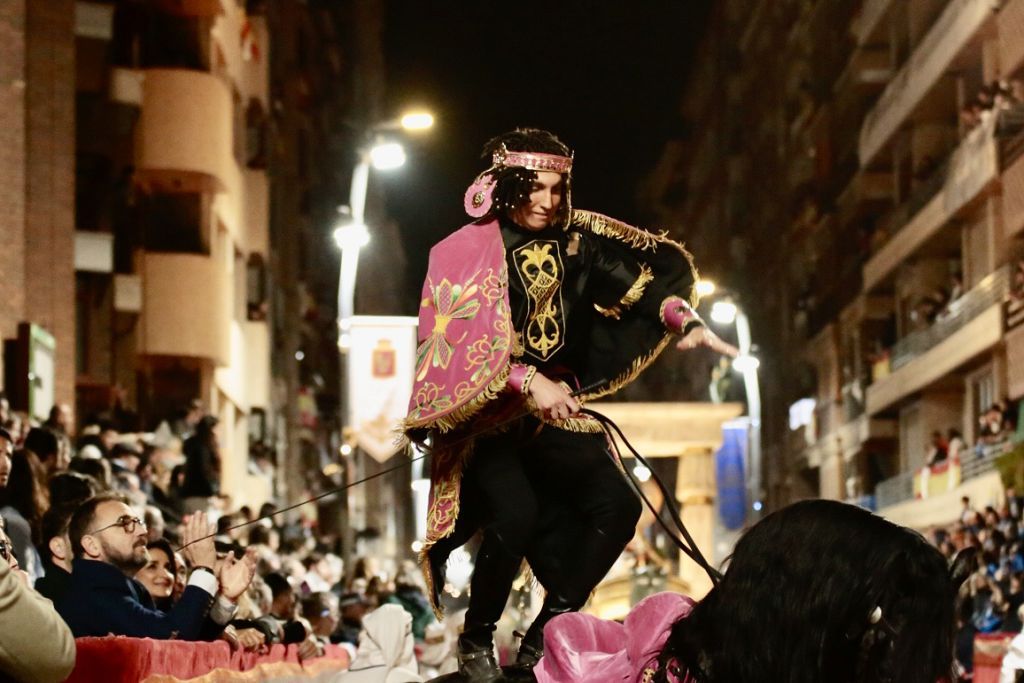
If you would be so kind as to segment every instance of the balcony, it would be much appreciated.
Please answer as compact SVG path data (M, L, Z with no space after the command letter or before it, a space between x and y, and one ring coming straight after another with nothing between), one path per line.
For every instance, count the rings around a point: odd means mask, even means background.
M996 182L999 177L999 147L996 135L997 117L993 116L969 133L952 153L946 162L918 187L907 201L883 219L879 228L889 234L888 241L865 263L863 277L865 291L871 291L888 280L898 266L936 240L948 222ZM954 252L960 248L960 234L946 235L946 244L932 244L940 249L944 246Z
M229 365L230 357L231 282L226 272L216 259L200 254L162 253L142 252L138 266L143 285L143 308L140 321L139 353L144 355L188 357L206 359L219 366Z
M906 336L893 346L890 353L889 374L878 377L867 391L866 410L869 415L876 415L894 406L907 397L931 385L980 354L986 352L1000 342L1003 334L1004 302L1009 292L1009 269L1004 267L988 276L977 286L949 305L949 314L929 327Z
M993 0L950 0L942 13L903 66L887 87L872 110L866 116L861 130L859 150L862 167L870 165L947 71L952 67L956 59L978 34L993 15Z
M969 496L974 503L981 506L995 503L1001 499L1003 494L1002 480L996 467L996 458L993 454L975 458L972 452L962 463L943 463L930 470L926 478L922 471L903 473L879 483L874 492L878 513L893 522L910 528L923 529L934 526L949 524L957 519L961 508L959 502L962 496Z
M238 171L234 163L232 148L233 105L231 96L222 80L208 73L184 69L148 69L143 72L141 112L136 131L137 136L135 149L136 177L142 187L150 191L219 193L237 186Z
M1002 6L997 16L998 33L1000 37L999 44L999 62L1002 74L1014 74L1024 63L1024 42L1020 38L1024 33L1024 0L1010 0Z

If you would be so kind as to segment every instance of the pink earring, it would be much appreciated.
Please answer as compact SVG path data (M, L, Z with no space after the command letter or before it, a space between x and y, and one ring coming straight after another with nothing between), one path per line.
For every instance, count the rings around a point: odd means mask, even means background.
M484 216L491 210L493 203L493 193L496 183L493 177L487 172L477 177L467 190L464 197L464 208L467 214L474 218L480 218Z

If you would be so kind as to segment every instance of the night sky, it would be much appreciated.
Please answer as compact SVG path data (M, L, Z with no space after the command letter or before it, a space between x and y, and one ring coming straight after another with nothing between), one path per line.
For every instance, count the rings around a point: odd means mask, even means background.
M706 20L709 0L644 0L629 2L566 0L547 3L511 2L411 2L389 1L383 35L390 114L414 103L430 109L438 117L434 131L408 144L410 158L406 166L390 176L374 176L386 192L388 212L398 221L406 241L410 280L417 292L426 269L426 251L434 242L468 221L461 207L465 187L488 165L479 157L483 143L492 136L518 126L542 127L554 132L575 151L573 206L599 211L630 222L638 220L634 198L638 180L654 166L664 141L681 134L680 100L688 79L693 52Z

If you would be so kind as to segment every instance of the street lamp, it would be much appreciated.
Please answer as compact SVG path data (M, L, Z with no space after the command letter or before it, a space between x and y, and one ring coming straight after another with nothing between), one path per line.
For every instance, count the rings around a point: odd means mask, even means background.
M358 160L353 170L349 198L351 220L335 229L335 241L342 252L338 292L338 306L339 348L343 353L347 352L350 342L351 319L354 314L354 295L360 250L368 244L370 237L365 221L365 207L371 166L377 171L389 171L401 167L406 162L406 153L400 142L379 138L383 132L399 130L422 131L431 128L434 123L434 116L427 112L418 111L408 113L399 118L380 122L367 128L367 142L358 149Z
M749 442L750 488L754 499L753 510L759 513L764 495L762 489L761 418L761 402L758 372L760 362L751 352L752 344L748 317L734 301L728 298L724 298L713 303L710 316L713 322L722 325L735 325L739 354L733 361L733 368L743 376L749 417ZM715 290L714 284L707 281L711 291Z

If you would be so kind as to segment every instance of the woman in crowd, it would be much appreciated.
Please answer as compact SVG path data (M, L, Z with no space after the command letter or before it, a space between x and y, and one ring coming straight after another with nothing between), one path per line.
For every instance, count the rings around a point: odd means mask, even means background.
M698 604L679 594L659 593L638 604L622 624L602 621L581 613L558 616L546 629L546 654L534 671L539 683L599 681L714 683L742 681L746 683L932 683L950 675L952 668L955 595L975 558L961 553L951 571L942 555L919 535L854 506L833 501L817 500L798 503L768 516L742 536L723 580Z

